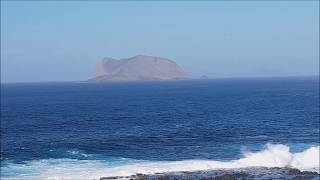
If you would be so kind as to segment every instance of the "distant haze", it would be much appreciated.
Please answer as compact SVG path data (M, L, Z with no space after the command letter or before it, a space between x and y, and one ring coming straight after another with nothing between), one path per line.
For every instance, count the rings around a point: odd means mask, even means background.
M130 2L124 1L120 2L86 1L70 2L52 1L48 2L32 1L1 1L1 82L71 81L84 80L94 76L95 64L105 57L113 57L119 59L143 54L168 58L173 60L178 64L192 77L198 77L205 75L212 78L229 77L294 76L319 75L319 1L269 1L255 2L251 1L183 2L172 2L164 1L148 2L142 1Z

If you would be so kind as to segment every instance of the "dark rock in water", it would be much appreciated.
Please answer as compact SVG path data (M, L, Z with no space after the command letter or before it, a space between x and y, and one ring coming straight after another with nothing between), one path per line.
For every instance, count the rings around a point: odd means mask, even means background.
M289 175L293 175L301 173L301 171L297 169L290 169L287 171Z
M173 61L165 58L155 57L142 55L138 55L130 58L117 60L112 58L104 58L96 67L96 76L88 81L93 82L118 81L122 80L126 81L139 80L169 80L186 79L187 75L182 68Z
M245 172L236 172L238 173L228 174L227 174L220 176L215 177L203 178L205 180L210 180L208 179L217 180L232 180L241 178L245 178L249 176L249 174Z
M120 179L122 177L103 177L99 179L102 180L109 180L116 179Z
M318 173L309 171L302 171L301 174L306 175L318 175Z
M144 180L181 180L179 179L188 180L194 179L209 180L238 180L257 179L261 180L272 179L284 179L307 180L319 180L320 175L318 173L314 172L305 171L301 171L297 169L289 168L245 168L243 169L225 169L205 171L185 172L170 172L166 173L146 174L138 174L130 176L124 177L107 177L110 179L121 179ZM100 178L100 180L109 180L106 178Z

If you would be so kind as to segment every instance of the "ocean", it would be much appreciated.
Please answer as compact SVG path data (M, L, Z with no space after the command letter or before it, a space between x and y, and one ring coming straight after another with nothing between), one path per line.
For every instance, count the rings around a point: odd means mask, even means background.
M140 173L145 174L217 170L261 167L274 168L294 168L304 171L319 172L319 79L315 77L293 77L289 78L252 78L164 81L85 83L70 82L60 83L1 83L1 180L18 179L64 179L77 180L116 176L128 176Z

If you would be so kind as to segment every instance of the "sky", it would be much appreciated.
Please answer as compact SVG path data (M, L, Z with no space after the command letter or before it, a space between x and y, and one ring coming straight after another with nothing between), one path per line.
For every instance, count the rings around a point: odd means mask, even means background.
M169 58L176 62L192 77L206 75L212 78L242 77L310 76L319 74L319 1L262 1L258 2L250 1L200 1L155 1L151 2L141 1L108 1L51 1L47 2L35 1L1 1L1 82L11 82L72 81L85 80L94 76L94 67L103 57L126 58L141 54Z

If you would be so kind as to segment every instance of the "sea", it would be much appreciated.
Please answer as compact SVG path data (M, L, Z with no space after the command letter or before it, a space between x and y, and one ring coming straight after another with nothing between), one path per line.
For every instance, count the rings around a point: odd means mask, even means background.
M239 78L196 80L118 82L97 83L77 82L27 83L1 83L1 180L31 180L54 179L73 180L96 179L104 177L124 177L136 174L154 174L159 173L207 171L217 170L221 172L234 169L267 168L288 168L319 173L319 77L285 77L281 78Z

